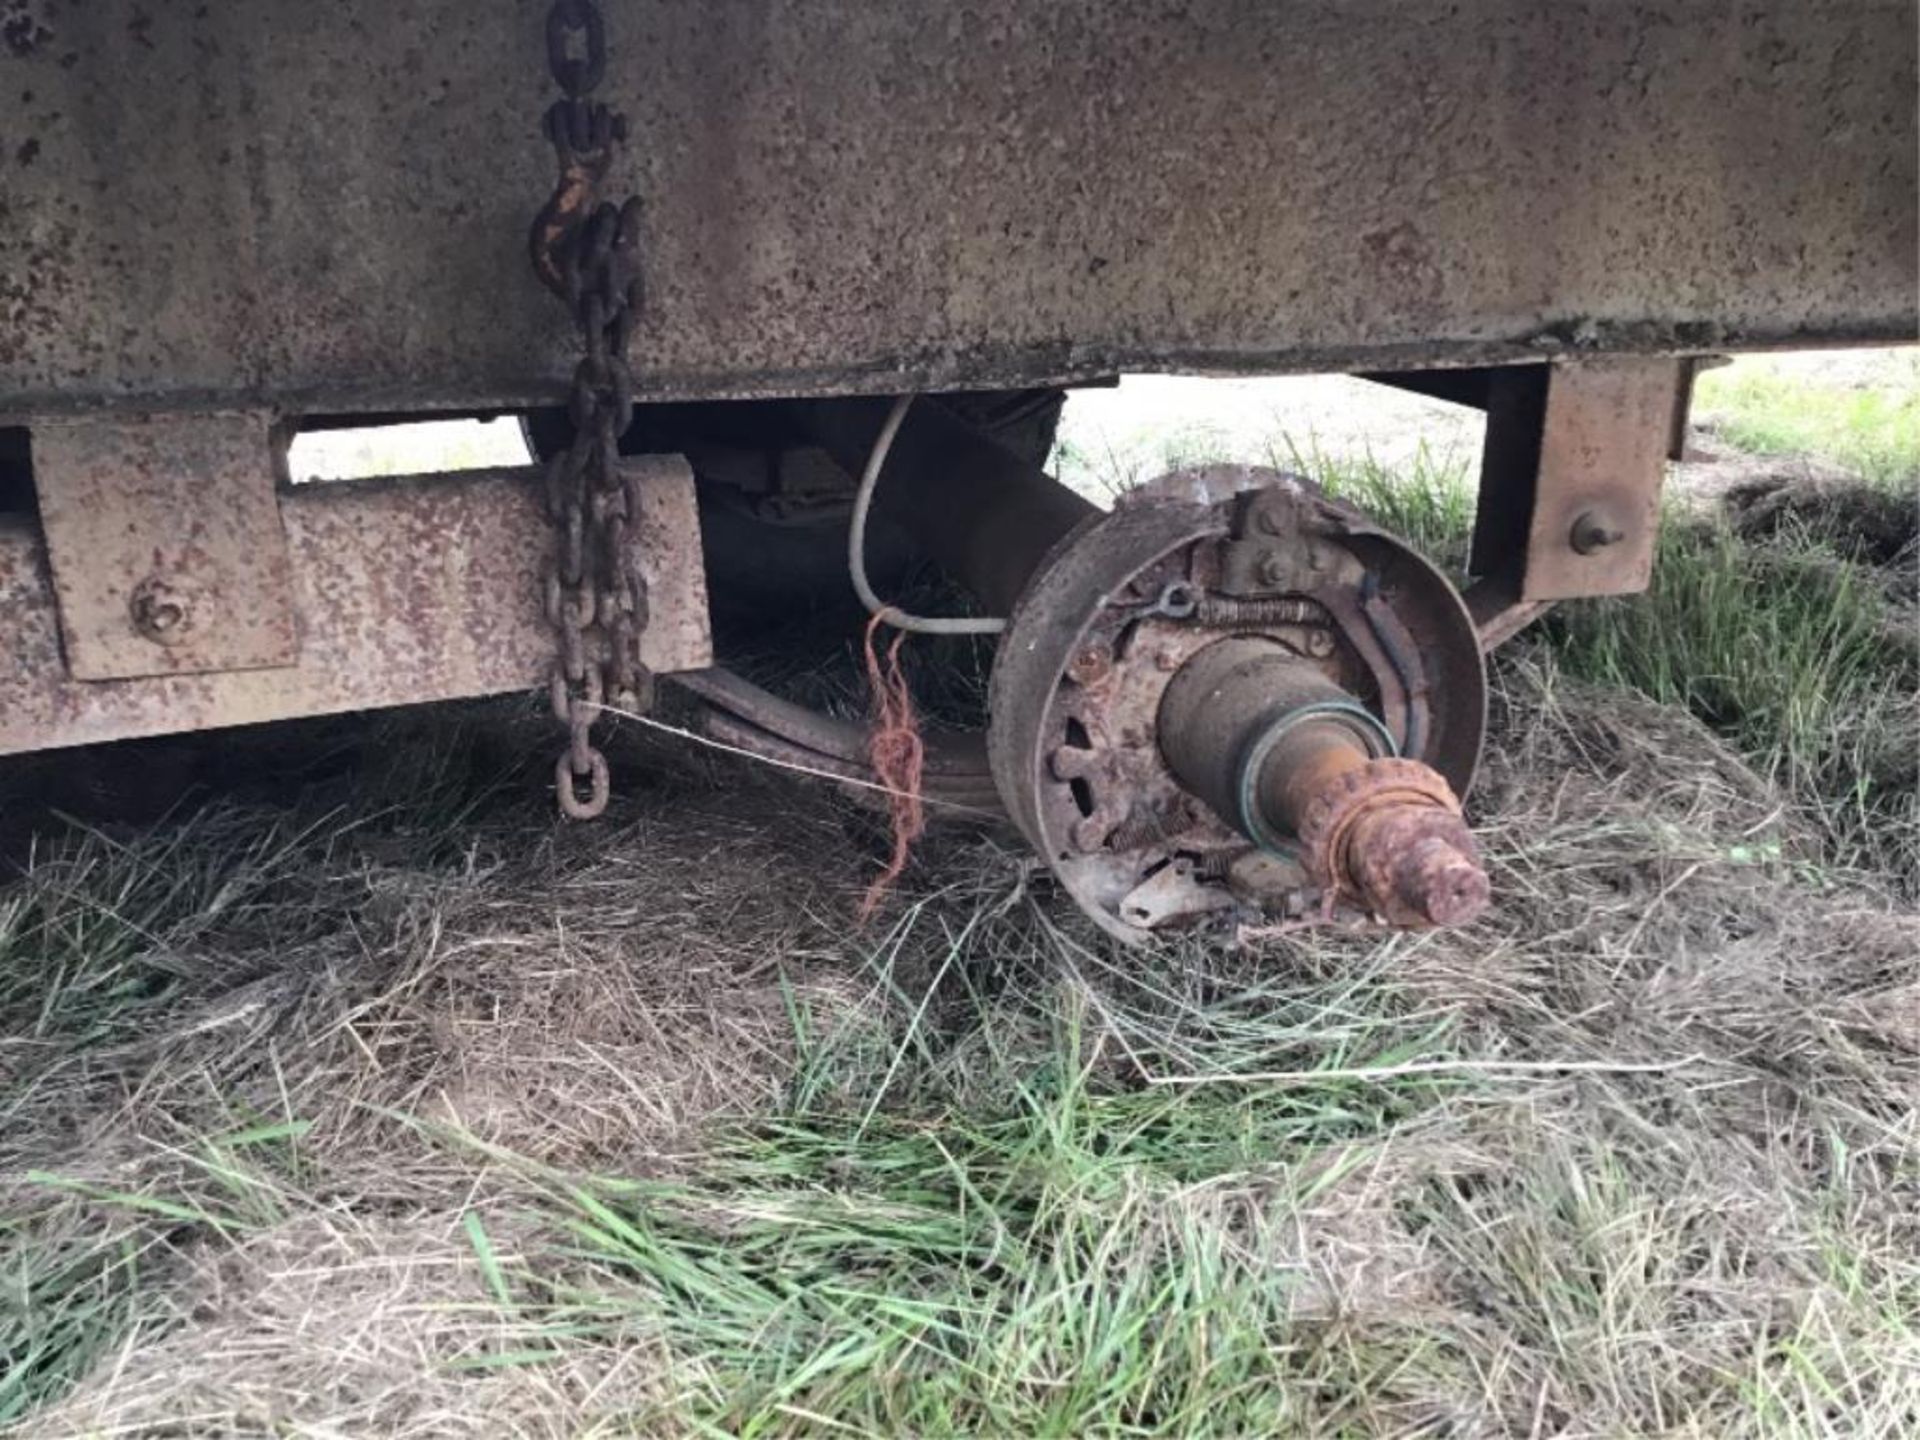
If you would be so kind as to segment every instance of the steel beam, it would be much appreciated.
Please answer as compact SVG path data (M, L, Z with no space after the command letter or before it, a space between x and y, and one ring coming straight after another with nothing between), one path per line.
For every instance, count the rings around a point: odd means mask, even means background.
M298 637L296 662L286 667L101 680L75 679L63 659L57 607L40 536L20 516L0 525L0 754L400 704L527 690L545 682L555 648L541 598L554 540L538 500L538 471L526 468L371 481L311 483L284 492L281 504ZM712 665L706 597L691 472L679 457L647 457L622 463L641 467L642 522L637 528L652 613L641 656L656 672L669 673Z
M642 399L1014 386L1135 370L1389 370L1593 353L1658 353L1916 338L1916 30L1911 0L1180 0L810 0L607 0L609 69L600 94L630 115L632 139L612 190L643 197L645 301L633 349ZM552 96L540 43L544 5L436 0L214 0L168 7L141 0L11 0L0 72L0 413L195 404L330 413L528 404L558 399L575 354L565 315L527 269L526 230L554 180L537 119Z

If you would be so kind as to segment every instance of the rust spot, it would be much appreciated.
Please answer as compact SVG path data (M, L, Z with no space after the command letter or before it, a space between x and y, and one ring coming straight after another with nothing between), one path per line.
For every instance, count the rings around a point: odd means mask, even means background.
M554 147L560 172L553 193L534 220L529 239L532 264L541 281L557 294L566 295L568 289L562 271L564 251L596 203L611 165L615 146L625 138L625 120L603 104L563 98L548 109L541 126Z
M36 138L30 137L18 146L15 153L16 162L23 167L31 165L39 155L41 148L40 141Z
M1368 906L1394 923L1421 926L1453 926L1468 923L1487 909L1491 885L1460 815L1435 804L1400 804L1378 809L1357 828L1348 865Z
M1081 686L1093 686L1106 678L1112 669L1112 653L1100 645L1089 645L1074 656L1067 668L1068 676Z
M192 599L161 575L155 574L137 585L129 601L130 616L136 630L142 637L162 645L176 645L184 642L191 633L193 618Z
M606 167L604 157L597 166L575 157L563 166L555 191L534 221L530 238L531 259L540 280L556 293L564 293L565 285L560 269L559 252L566 239L583 220L596 195Z

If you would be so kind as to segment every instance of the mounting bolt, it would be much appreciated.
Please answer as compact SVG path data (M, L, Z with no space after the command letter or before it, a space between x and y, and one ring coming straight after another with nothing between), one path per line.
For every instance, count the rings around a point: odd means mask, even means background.
M1112 658L1109 652L1098 646L1090 645L1077 652L1067 666L1066 674L1080 686L1092 686L1107 677L1112 667Z
M192 627L192 607L187 595L160 575L151 575L136 586L129 599L129 609L134 628L142 637L155 643L170 646L183 643Z
M1625 540L1625 531L1598 511L1589 510L1579 513L1570 528L1569 545L1577 554L1590 555Z
M1260 562L1258 572L1261 582L1266 585L1278 588L1284 584L1288 577L1288 566L1278 553L1268 552Z

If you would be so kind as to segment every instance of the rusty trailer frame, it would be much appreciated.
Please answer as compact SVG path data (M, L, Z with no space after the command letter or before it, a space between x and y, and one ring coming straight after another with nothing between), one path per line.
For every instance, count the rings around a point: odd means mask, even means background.
M1743 348L1910 341L1917 337L1916 26L1907 0L1351 0L1335 5L1239 0L909 0L881 6L853 0L605 0L614 43L604 89L632 126L612 188L641 195L643 303L630 354L642 403L1044 386L1138 370L1208 373L1351 371L1481 405L1490 417L1469 604L1484 644L1497 643L1561 596L1629 591L1646 583L1663 452L1684 409L1691 356ZM539 579L550 550L529 471L289 489L275 438L303 420L540 408L562 402L575 352L564 312L526 272L526 228L553 176L532 124L546 100L539 4L473 6L453 0L218 0L154 13L131 0L11 0L0 20L0 752L536 685L552 652ZM711 660L692 481L680 461L657 460L644 563L656 584L648 664L667 673Z
M255 475L284 547L284 588L226 593L220 576L254 537L223 525L223 511L200 510L186 543L125 570L80 563L76 575L117 637L145 646L144 662L124 676L84 678L73 672L72 610L62 601L57 549L52 568L36 528L18 517L0 527L0 754L392 705L531 690L546 683L554 637L540 597L554 542L541 511L536 468L302 485L276 496L264 464ZM704 578L697 547L692 474L677 457L633 459L648 523L639 527L640 564L651 586L655 616L643 639L642 658L663 673L711 666ZM198 649L184 651L137 636L135 599L153 563L188 612L176 623L197 633ZM245 667L205 662L264 610L291 616L286 662ZM130 514L108 493L96 496L110 519ZM174 485L194 482L190 471L167 477Z
M647 294L632 352L641 399L785 396L1040 384L1133 371L1355 371L1523 361L1580 353L1674 353L1914 339L1916 283L1916 28L1911 0L989 0L935 0L607 0L610 63L602 94L629 116L631 135L609 193L642 195ZM553 176L532 124L546 104L540 5L431 0L219 0L158 10L134 0L10 0L0 65L0 420L108 405L340 413L553 403L572 365L565 317L527 276L524 235Z

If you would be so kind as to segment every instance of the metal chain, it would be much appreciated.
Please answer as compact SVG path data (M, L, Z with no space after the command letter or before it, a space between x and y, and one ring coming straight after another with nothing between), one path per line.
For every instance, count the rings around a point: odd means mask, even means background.
M545 468L545 507L556 534L556 561L546 580L545 608L560 643L550 682L552 710L568 737L554 769L559 807L571 819L592 819L606 808L611 787L607 760L591 737L603 704L644 711L652 705L652 676L640 658L640 641L649 619L647 583L638 563L639 494L622 475L617 444L632 420L634 379L626 354L641 293L636 264L640 204L634 197L617 206L599 196L613 158L626 133L625 117L590 97L605 72L605 21L595 0L554 0L545 21L548 68L564 95L546 110L541 129L556 151L560 174L554 193L534 223L531 242L534 270L570 307L585 351L574 372L568 403L574 438Z

